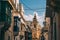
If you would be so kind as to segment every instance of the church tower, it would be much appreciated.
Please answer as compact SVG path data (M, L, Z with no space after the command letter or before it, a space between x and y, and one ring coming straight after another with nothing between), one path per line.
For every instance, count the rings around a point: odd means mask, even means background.
M41 32L41 26L37 20L37 14L38 13L34 12L34 18L33 16L32 27L31 25L32 29L32 40L36 40L34 39L39 40L40 40Z
M38 23L36 13L34 14L33 23L35 29L37 24Z

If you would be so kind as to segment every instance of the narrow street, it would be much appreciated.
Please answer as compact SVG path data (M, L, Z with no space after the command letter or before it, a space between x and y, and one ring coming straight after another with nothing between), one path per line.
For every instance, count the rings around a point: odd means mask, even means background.
M59 32L60 28L60 0L0 0L0 40L60 40L60 30Z

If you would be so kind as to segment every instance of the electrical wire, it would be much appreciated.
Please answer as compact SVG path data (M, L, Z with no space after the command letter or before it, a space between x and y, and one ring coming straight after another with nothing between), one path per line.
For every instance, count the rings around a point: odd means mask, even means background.
M30 7L29 7L21 0L21 1L28 9L32 10ZM34 11L35 10L33 10L33 11Z
M37 8L33 9L26 5L23 1L23 0L20 1L25 5L25 7L29 8L24 10L29 10L34 11L42 9L47 9L45 8Z

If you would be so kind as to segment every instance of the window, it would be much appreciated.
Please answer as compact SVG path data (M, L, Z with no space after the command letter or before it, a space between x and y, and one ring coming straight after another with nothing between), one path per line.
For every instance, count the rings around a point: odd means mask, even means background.
M17 26L18 24L18 16L15 16L14 19L14 26Z

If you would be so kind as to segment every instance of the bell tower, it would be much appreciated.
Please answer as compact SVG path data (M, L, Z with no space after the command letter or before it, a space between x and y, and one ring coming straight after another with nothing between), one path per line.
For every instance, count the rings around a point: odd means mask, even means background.
M38 23L36 13L34 14L33 23L35 29L37 24Z

